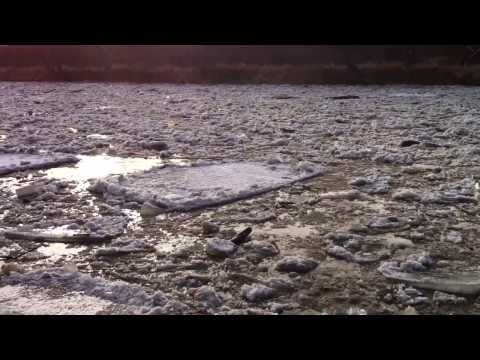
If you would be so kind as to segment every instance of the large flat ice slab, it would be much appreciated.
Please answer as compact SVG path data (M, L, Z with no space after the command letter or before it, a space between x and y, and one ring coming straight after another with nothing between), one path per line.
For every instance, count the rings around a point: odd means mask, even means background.
M406 283L417 288L444 292L468 296L477 295L480 293L480 272L446 273L418 272L414 273L404 272L390 266L388 262L380 266L378 270L388 279Z
M106 197L112 196L116 197L123 196L126 201L135 201L143 204L148 202L166 211L187 211L212 206L217 206L248 198L268 192L296 182L308 179L323 174L324 168L320 166L298 167L292 167L284 164L270 165L258 162L237 162L230 163L203 165L189 167L169 166L161 168L155 168L145 172L126 176L116 176L97 182L90 190Z
M44 169L77 162L80 160L73 155L55 154L35 154L13 153L0 153L0 176L20 171Z

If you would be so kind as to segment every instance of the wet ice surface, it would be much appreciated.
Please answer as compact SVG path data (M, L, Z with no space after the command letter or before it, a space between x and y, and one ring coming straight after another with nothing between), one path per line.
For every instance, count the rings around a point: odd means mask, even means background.
M383 261L394 261L416 272L398 275L414 286L431 274L452 274L448 285L433 282L442 289L476 285L480 259L478 197L480 89L471 87L377 86L235 86L24 83L4 83L1 96L0 153L63 153L79 157L80 162L51 169L21 171L0 177L0 227L30 231L58 229L81 230L93 220L112 217L126 222L119 237L100 244L53 244L5 239L0 233L0 255L16 255L40 245L40 250L14 260L27 271L74 264L83 273L110 280L120 279L139 286L149 294L160 290L176 301L158 312L187 313L186 306L195 313L220 313L391 314L416 312L422 314L479 313L480 305L475 296L463 301L438 302L430 289L399 289L399 281L385 276L377 270ZM194 167L213 161L226 163L257 162L306 170L317 165L326 168L326 174L231 204L184 213L170 213L149 219L139 216L139 204L117 195L103 197L86 191L90 179L123 175L127 180L149 171L161 172L179 160ZM252 227L251 241L241 246L227 259L212 259L204 250L209 239L228 241L247 227ZM285 257L314 259L319 267L306 274L278 273L274 266ZM241 286L265 287L272 298L252 304L241 296ZM169 198L170 192L159 179L152 182L148 177L134 185L142 191L153 190ZM16 199L16 189L36 183L44 188L42 194L27 201ZM409 258L428 251L434 263L426 274L418 261ZM238 186L245 175L234 171L215 181L227 188L228 179ZM97 257L97 249L122 248L119 256ZM154 246L153 253L127 253L139 243ZM50 283L34 276L20 281L21 286ZM123 288L106 286L99 294L106 297L111 290L117 300ZM182 194L174 176L167 181L169 189ZM216 226L214 233L202 233L206 220ZM48 304L67 296L66 290L54 298L42 297ZM213 305L198 299L197 291L201 293L216 301ZM207 182L200 176L199 181L185 181L189 188ZM101 221L96 231L109 229L109 221ZM331 97L357 95L355 99L335 100ZM65 280L64 286L89 289ZM34 291L18 298L35 299ZM51 308L39 307L37 312L50 313ZM19 303L10 302L12 309L25 307ZM82 313L83 309L73 306L71 311ZM101 298L92 292L92 302ZM116 313L107 305L106 313ZM277 255L273 242L281 251Z
M138 158L122 158L105 155L88 156L84 155L78 155L80 161L73 167L65 167L53 168L45 171L48 177L57 179L80 182L85 182L91 179L101 179L113 174L126 174L150 169L156 166L163 164L163 160L154 158L150 159Z
M12 194L12 197L15 193L15 190L22 186L19 181L18 179L9 177L3 177L1 178L0 179L0 189L2 189L8 191Z
M155 244L155 249L159 255L169 255L179 249L193 245L197 238L195 237L178 234L174 234L164 230L161 230L162 239Z

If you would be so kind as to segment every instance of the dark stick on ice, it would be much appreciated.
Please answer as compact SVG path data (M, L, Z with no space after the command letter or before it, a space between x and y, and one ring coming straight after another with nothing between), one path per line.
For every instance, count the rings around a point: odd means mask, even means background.
M235 245L239 245L238 246L247 242L251 240L250 239L249 237L252 232L252 228L250 227L247 228L238 234L232 239L231 240Z

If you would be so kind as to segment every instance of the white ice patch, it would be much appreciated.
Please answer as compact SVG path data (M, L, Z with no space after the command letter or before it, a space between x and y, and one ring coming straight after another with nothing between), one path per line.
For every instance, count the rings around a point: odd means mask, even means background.
M37 251L40 253L50 257L52 260L61 258L62 257L70 257L77 254L87 248L83 246L75 247L67 247L67 244L61 243L52 243L52 244L38 248Z
M48 293L48 290L44 289L18 285L13 286L9 285L0 288L0 310L3 312L14 312L26 315L94 315L100 311L104 310L113 303L105 300L75 292L71 292L57 297Z
M107 140L111 138L111 136L110 135L96 134L91 134L86 136L88 137L86 138L102 140Z
M316 233L315 227L311 225L302 224L298 223L291 225L287 225L283 227L273 227L273 223L268 222L262 227L255 227L255 233L258 234L276 237L290 237L297 238L295 237L305 238L312 235ZM244 230L244 226L239 226L234 229L238 231Z

